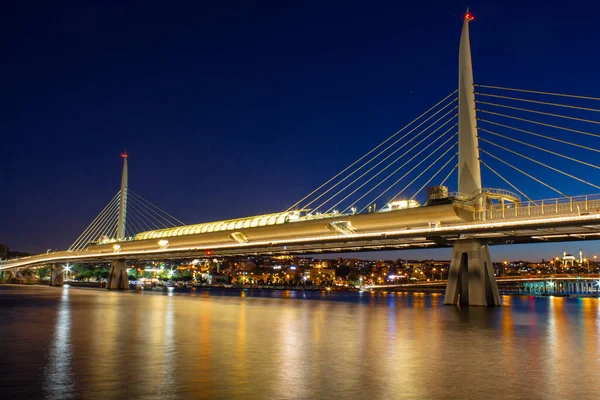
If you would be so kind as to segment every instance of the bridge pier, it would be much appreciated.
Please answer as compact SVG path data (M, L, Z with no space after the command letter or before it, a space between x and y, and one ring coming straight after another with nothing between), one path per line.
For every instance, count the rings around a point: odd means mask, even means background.
M493 266L491 259L488 245L477 239L468 239L456 241L453 248L452 258L446 290L444 302L445 305L450 305L497 306L502 305L493 271Z
M63 286L64 282L64 270L62 267L58 266L55 264L51 264L50 267L50 286Z
M14 271L5 271L1 273L1 281L4 283L11 283L16 277L16 275Z
M129 284L128 277L127 273L126 260L121 260L113 261L111 265L110 272L106 285L106 289L129 289Z

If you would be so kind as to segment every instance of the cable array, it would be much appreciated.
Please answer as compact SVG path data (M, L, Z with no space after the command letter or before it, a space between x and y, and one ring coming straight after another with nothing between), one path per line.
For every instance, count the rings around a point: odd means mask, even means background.
M454 91L392 135L292 205L288 210L295 209L309 210L310 214L325 214L341 212L357 212L360 206L361 212L371 207L375 208L375 202L383 198L386 202L396 199L388 195L406 180L411 182L399 194L411 188L414 183L416 191L411 199L415 198L422 189L419 180L425 180L429 183L443 171L449 171L454 154L449 152L457 144L457 91ZM416 168L437 154L440 156L429 164L425 172L430 171L434 176L424 176L424 172L420 173ZM447 177L456 169L454 167Z
M549 190L564 197L576 194L589 193L589 188L600 189L600 185L594 183L600 165L594 162L600 150L600 117L600 98L596 97L476 84L475 93L481 164L494 174L494 178L498 178L529 200L531 196L527 195L491 164L500 165L516 176L524 176L541 186L527 185L527 190Z
M138 233L146 231L185 225L183 222L164 211L130 189L125 189L126 207L125 232L126 239L130 239ZM116 241L117 237L118 224L121 199L121 189L115 195L75 241L69 248L70 251L76 251L85 249L90 243L109 242Z

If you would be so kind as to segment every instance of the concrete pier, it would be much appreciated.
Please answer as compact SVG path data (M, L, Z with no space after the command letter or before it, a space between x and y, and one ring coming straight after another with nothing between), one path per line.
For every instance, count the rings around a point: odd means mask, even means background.
M106 289L120 289L122 290L129 289L129 284L127 272L126 261L124 260L117 260L112 263L108 280L106 284Z
M488 245L477 239L457 240L454 246L446 291L445 295L444 304L449 305L453 305L496 306L501 305L501 299L499 295L495 278Z
M51 264L50 267L50 286L63 286L64 282L64 268L55 264Z

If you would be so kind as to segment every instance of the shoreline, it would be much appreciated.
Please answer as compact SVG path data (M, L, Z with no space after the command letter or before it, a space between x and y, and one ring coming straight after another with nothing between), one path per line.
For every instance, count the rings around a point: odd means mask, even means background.
M131 287L127 290L113 290L126 293L149 292L157 293L161 292L176 291L182 293L190 293L194 291L217 291L236 292L243 291L272 292L281 291L304 292L341 293L364 293L373 294L396 293L433 294L443 295L446 290L433 288L417 288L413 287L405 288L380 288L368 290L332 288L328 290L324 288L281 287L245 287L205 286L183 287L172 287L160 286L150 288L138 289ZM539 294L517 293L505 291L501 291L500 296L517 296L547 298L556 297L576 299L581 298L596 298L600 299L600 296L592 294ZM62 287L66 286L78 289L99 289L104 290L104 284L79 282L74 284L66 284ZM33 284L0 283L0 287L4 286L16 288L23 287L48 288L61 288L61 286L52 286L45 284Z

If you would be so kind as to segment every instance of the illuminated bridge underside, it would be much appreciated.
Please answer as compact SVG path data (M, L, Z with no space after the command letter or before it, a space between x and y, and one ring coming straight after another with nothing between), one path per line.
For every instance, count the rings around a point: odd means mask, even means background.
M166 239L173 236L177 236L209 233L223 231L231 231L250 228L284 224L298 219L300 211L290 211L278 213L261 215L257 216L205 223L184 226L143 232L140 233L135 236L135 240L158 239Z
M150 259L193 258L213 256L300 254L326 252L345 252L393 249L436 248L451 247L457 239L481 239L492 245L561 241L595 240L600 239L600 208L594 204L593 213L562 211L559 207L554 214L546 213L540 216L533 207L530 215L512 216L485 221L467 221L472 214L467 205L454 203L448 205L424 207L393 212L365 214L253 228L241 232L247 236L248 242L238 243L229 231L169 238L169 246L159 246L157 239L124 242L120 242L120 249L116 250L110 245L95 245L79 252L58 252L20 259L0 264L0 270L39 266L54 262L104 262L126 259L130 261ZM331 228L341 223L345 225L346 229L338 230Z

